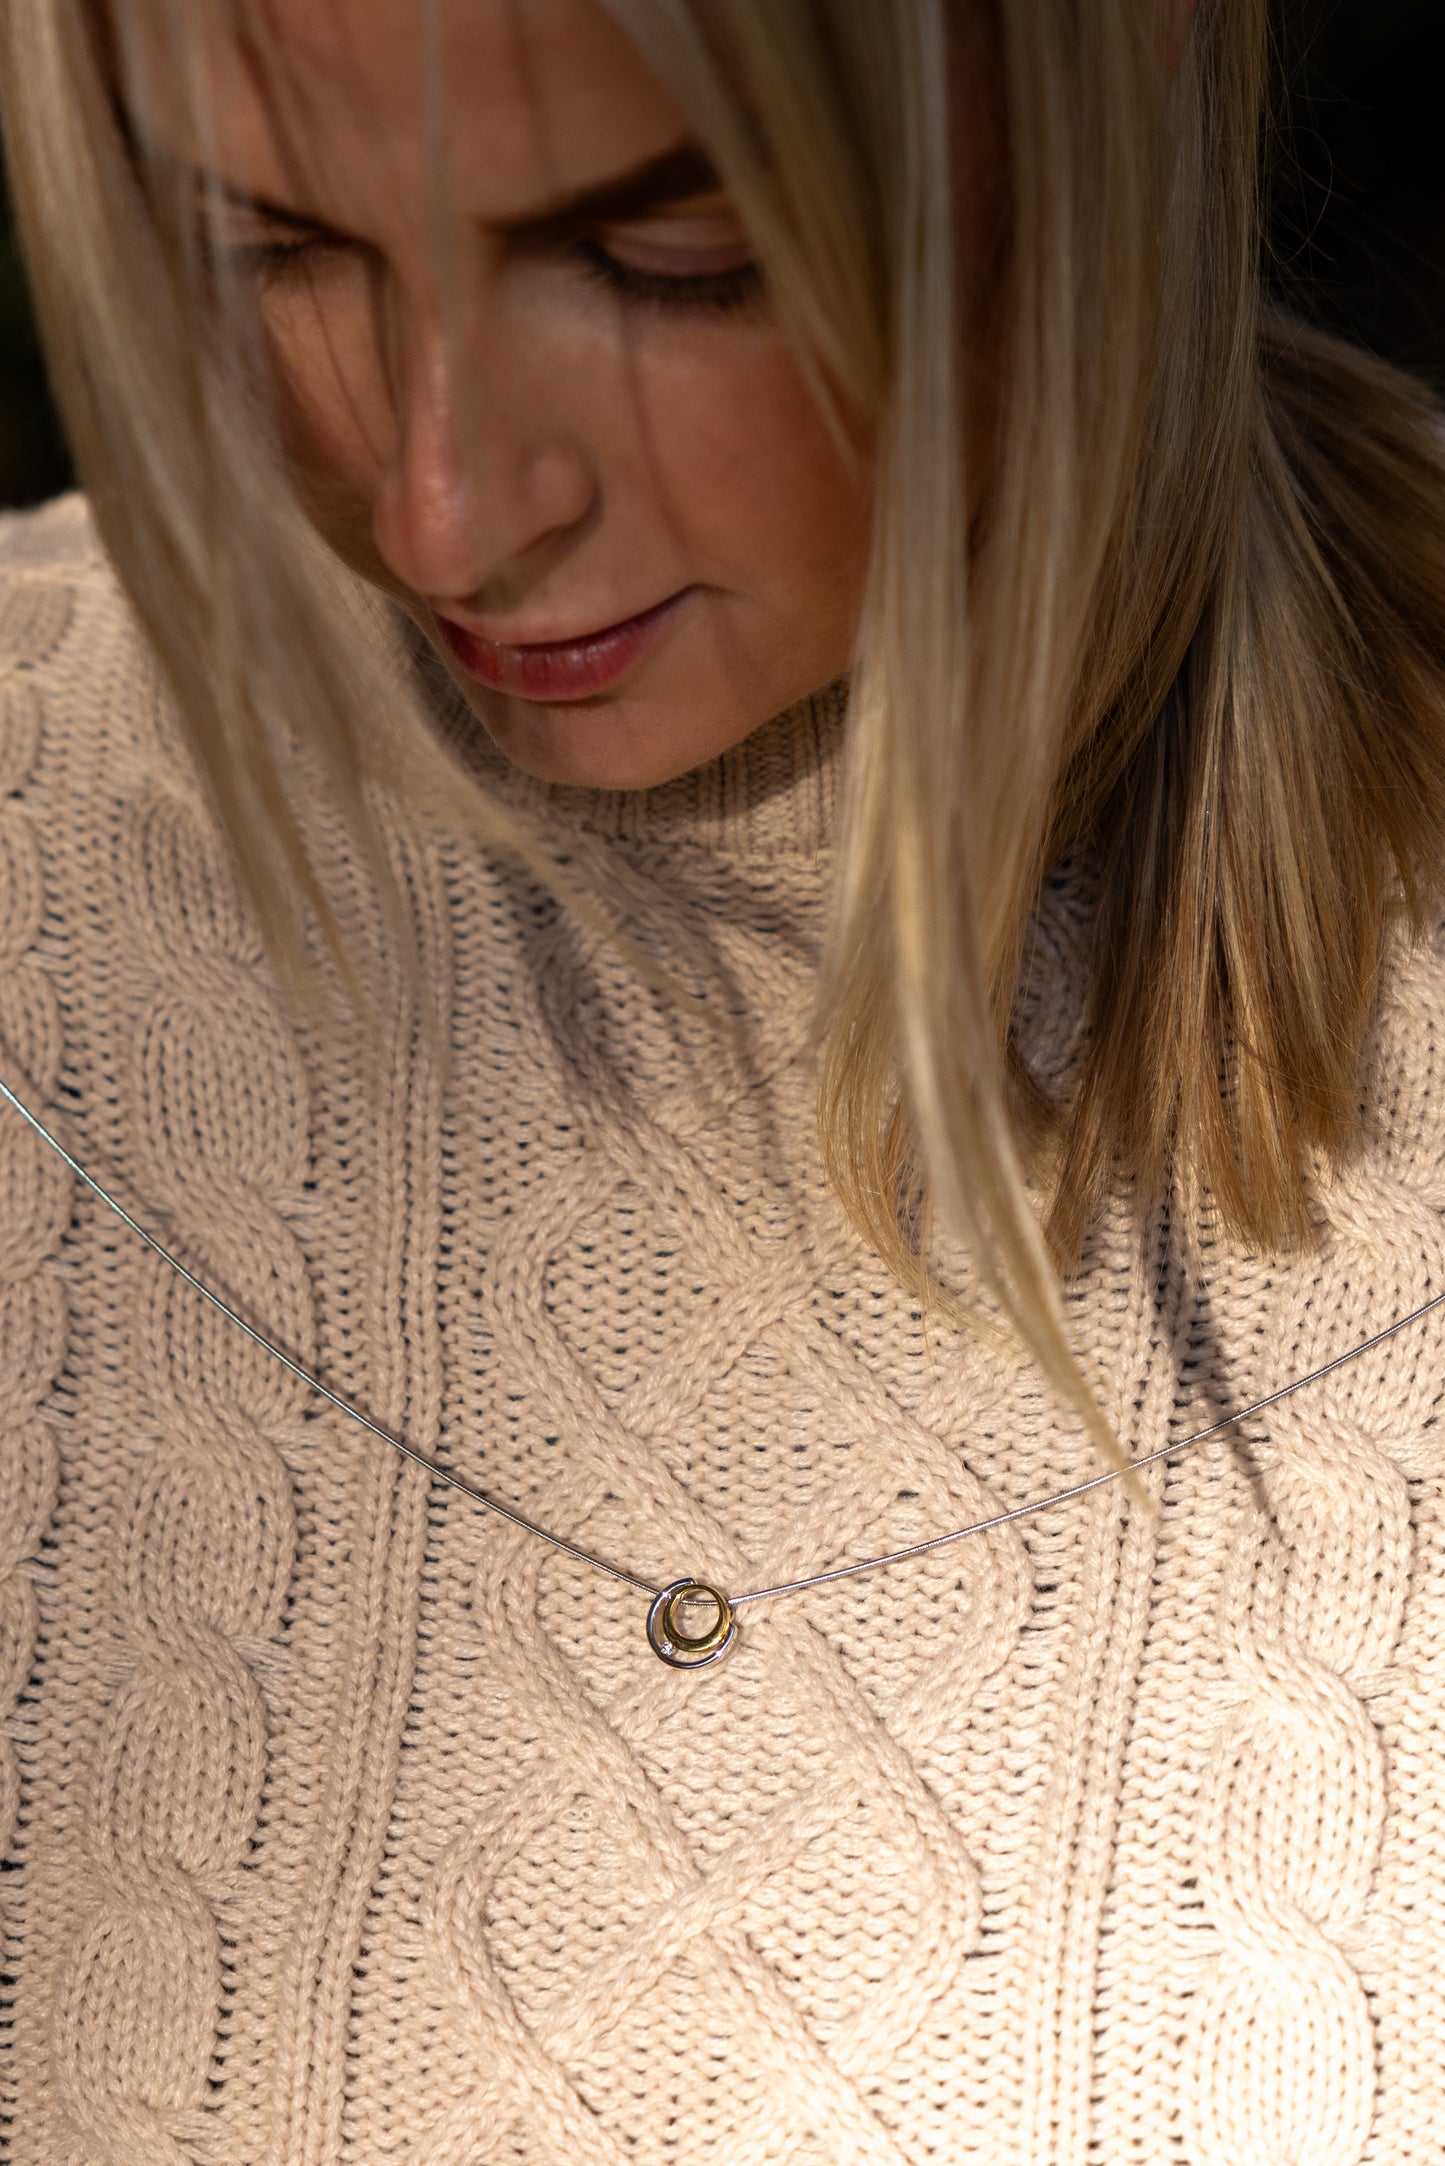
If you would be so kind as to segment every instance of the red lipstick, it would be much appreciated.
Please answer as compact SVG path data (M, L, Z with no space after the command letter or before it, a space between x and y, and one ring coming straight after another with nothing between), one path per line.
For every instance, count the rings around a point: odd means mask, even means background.
M521 644L495 642L437 613L436 622L447 647L467 671L491 689L538 702L582 701L612 688L657 642L690 589L685 589L648 610L597 631L562 640Z

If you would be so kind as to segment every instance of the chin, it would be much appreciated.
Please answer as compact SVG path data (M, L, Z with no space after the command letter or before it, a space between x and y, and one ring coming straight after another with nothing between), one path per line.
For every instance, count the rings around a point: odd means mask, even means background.
M696 699L665 703L619 694L583 701L550 704L478 693L476 686L465 686L468 703L497 749L518 769L544 783L594 790L637 791L659 787L713 761L743 741L770 718L770 712L751 715L730 702L711 714Z

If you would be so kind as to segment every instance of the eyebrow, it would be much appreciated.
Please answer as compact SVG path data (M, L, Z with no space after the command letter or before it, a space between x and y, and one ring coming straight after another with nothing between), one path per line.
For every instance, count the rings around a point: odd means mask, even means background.
M524 214L491 222L496 231L513 238L535 238L561 229L592 222L623 222L721 190L722 182L713 160L700 144L691 138L619 174L547 202ZM229 206L250 212L266 222L304 232L329 231L325 221L260 196L220 177L197 171L197 187L215 194Z
M544 206L520 218L497 222L501 231L519 235L577 221L624 220L721 190L721 178L710 156L697 141L689 139L628 170Z

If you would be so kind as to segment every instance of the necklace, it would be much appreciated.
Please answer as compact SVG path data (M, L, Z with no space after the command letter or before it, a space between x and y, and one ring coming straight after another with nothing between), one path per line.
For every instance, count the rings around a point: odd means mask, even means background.
M312 1391L430 1475L519 1530L649 1598L645 1629L648 1643L661 1661L673 1668L695 1671L722 1659L737 1641L740 1611L761 1602L831 1584L926 1556L973 1537L1045 1512L1189 1450L1230 1427L1243 1423L1368 1353L1445 1304L1445 1290L1339 1356L1281 1386L1256 1402L1124 1466L1107 1470L1067 1488L906 1547L835 1567L822 1573L740 1593L727 1593L698 1578L679 1578L662 1587L540 1525L452 1473L367 1416L252 1325L159 1241L83 1166L1 1077L0 1095L101 1202L211 1306Z

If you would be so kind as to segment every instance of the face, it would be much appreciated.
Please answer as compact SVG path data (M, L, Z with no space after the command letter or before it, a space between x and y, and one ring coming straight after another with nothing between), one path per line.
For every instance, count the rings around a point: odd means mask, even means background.
M168 0L125 0L135 123L151 152L210 177L223 193L217 240L228 272L255 296L293 479L312 523L341 559L397 602L430 641L485 729L516 764L545 780L604 787L647 787L706 762L847 668L869 547L866 435L844 443L823 418L763 287L744 228L682 114L597 0L436 0L438 66L426 67L419 0L184 0L205 69L211 114L204 151L180 91Z

